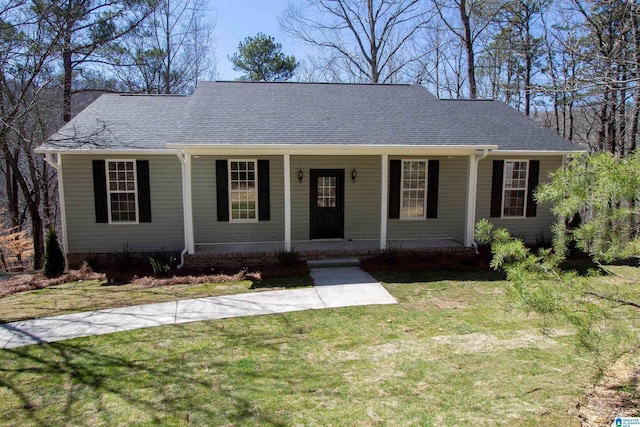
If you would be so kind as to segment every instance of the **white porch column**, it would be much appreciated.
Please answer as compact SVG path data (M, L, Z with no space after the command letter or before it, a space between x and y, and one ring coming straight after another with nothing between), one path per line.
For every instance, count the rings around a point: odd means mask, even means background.
M195 250L193 219L192 190L192 158L191 154L185 153L185 184L186 189L185 194L185 223L187 239L188 254L194 254Z
M284 226L284 251L291 251L291 192L290 177L291 173L290 168L290 154L284 154Z
M388 205L388 155L384 153L381 157L381 184L380 229L380 249L382 250L386 249L387 239L387 227Z
M468 173L467 196L465 231L464 243L466 247L471 247L474 241L476 209L477 189L477 177L478 163L481 158L476 155L470 155L469 158Z
M68 248L67 225L66 211L63 180L62 169L62 160L61 153L55 153L55 160L52 153L45 153L45 161L55 169L57 174L59 202L61 219L62 243L62 247L64 255L65 269L68 269L68 255L69 251Z
M186 250L187 254L194 254L195 250L193 220L192 195L192 173L191 162L192 156L181 149L178 149L176 153L181 163L182 177L183 211L183 221L184 235ZM182 259L182 263L184 263L184 259ZM184 256L184 250L182 254Z

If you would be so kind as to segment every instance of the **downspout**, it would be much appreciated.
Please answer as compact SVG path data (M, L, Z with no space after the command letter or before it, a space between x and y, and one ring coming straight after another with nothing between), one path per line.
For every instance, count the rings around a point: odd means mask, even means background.
M487 149L483 149L481 154L477 154L476 150L475 159L476 182L477 183L477 175L479 161L487 157L489 150ZM473 248L475 249L475 254L477 255L481 254L479 252L477 243L474 238L471 243ZM475 199L476 197L473 215L474 219L474 223L475 221L475 211L477 204L477 185L476 183L475 189L474 189L476 194ZM474 232L474 236L475 238L475 234Z
M62 161L60 153L56 153L56 158L54 161L53 154L55 153L46 152L44 159L47 163L55 169L57 174L60 210L63 247L65 270L68 270L68 242L67 238L66 215L63 181L62 170Z
M177 267L177 269L183 269L185 262L185 255L187 254L189 245L188 240L189 240L188 231L188 222L186 210L186 196L187 198L186 189L186 180L185 159L185 155L181 149L177 149L176 152L178 158L181 164L182 178L183 209L183 220L185 248L181 251L180 258L180 263Z

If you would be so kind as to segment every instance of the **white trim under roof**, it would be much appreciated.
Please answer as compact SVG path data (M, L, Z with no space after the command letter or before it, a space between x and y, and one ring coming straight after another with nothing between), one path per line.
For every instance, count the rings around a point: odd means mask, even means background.
M170 148L182 149L193 155L236 155L249 154L253 156L260 155L282 155L286 154L295 155L380 155L384 154L395 155L456 155L466 156L480 150L491 150L496 149L498 145L383 145L369 144L365 145L333 144L311 144L307 145L301 144L280 144L276 145L258 144L231 144L209 145L189 144L185 145L177 144L166 144Z
M78 154L85 155L89 154L94 155L170 155L176 155L176 148L166 149L88 149L67 149L60 147L56 147L54 148L38 148L33 151L39 154L56 153L67 155L70 154Z
M498 145L380 145L373 144L361 145L337 144L310 145L296 144L281 144L277 145L255 144L240 145L226 144L213 145L209 144L166 144L168 148L158 149L69 149L61 147L43 148L38 148L33 151L39 154L89 155L175 155L177 149L183 149L194 155L215 155L238 154L247 151L261 155L288 154L296 154L319 155L332 154L338 151L343 155L347 150L351 154L367 154L380 155L384 153L392 155L397 154L407 154L413 152L420 154L427 153L431 155L469 155L470 150L489 150L489 156L542 156L573 155L587 152L581 149L571 150L500 150Z
M491 156L549 156L567 155L578 154L586 152L586 150L580 150L578 149L573 151L565 150L552 151L546 150L493 150L488 154Z

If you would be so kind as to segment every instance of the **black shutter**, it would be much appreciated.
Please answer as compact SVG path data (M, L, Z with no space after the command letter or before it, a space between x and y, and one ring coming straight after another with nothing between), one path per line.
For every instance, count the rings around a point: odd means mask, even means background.
M96 223L108 223L108 213L107 188L105 166L105 160L93 160L93 175L94 193L95 213Z
M226 160L216 160L216 175L217 209L217 220L223 222L229 222L229 205L228 182L228 164Z
M258 160L257 164L258 178L258 203L259 221L266 221L270 220L270 201L269 160Z
M538 185L539 181L539 175L540 161L536 160L531 160L529 163L528 186L527 191L527 202L526 217L535 217L537 212L537 205L534 199L534 192Z
M502 206L504 171L504 160L494 160L493 163L492 188L491 193L491 200L490 217L502 217Z
M427 203L426 218L437 218L438 204L439 173L439 160L428 160L428 171L427 194Z
M136 160L137 183L139 210L139 222L145 222L143 223L151 222L151 205L150 190L149 167L149 161L145 160Z
M396 219L400 218L401 183L401 160L391 160L389 163L389 196L388 217L392 219Z

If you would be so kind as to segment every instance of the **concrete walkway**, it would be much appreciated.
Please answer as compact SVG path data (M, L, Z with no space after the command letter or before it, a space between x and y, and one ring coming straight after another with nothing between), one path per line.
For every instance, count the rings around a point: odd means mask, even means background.
M311 268L311 274L315 283L314 287L288 290L269 291L217 297L210 297L87 312L9 323L0 325L0 348L10 348L45 342L52 342L75 338L156 326L244 316L249 316L338 307L397 303L382 285L358 267L341 267L337 268Z

